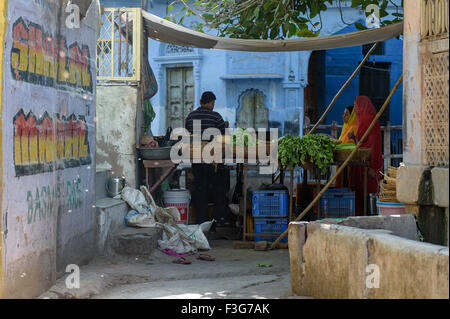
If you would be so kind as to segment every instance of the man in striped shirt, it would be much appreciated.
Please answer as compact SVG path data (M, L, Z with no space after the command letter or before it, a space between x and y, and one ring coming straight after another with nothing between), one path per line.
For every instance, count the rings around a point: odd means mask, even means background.
M216 97L213 92L208 91L203 93L200 102L201 106L195 110L188 114L185 123L185 128L192 134L194 134L193 129L194 131L193 124L194 120L201 120L201 135L207 128L217 128L223 136L225 133L225 129L227 126L227 122L224 121L221 115L217 112L213 111L215 104Z
M227 168L222 164L217 164L217 169L211 164L199 163L192 163L192 170L194 177L194 191L193 202L195 209L198 225L209 220L208 211L208 192L209 186L211 183L213 188L212 193L214 207L214 218L219 226L225 223L226 215L226 193L229 187L229 173ZM192 134L202 133L209 128L217 128L223 136L225 133L225 129L229 123L224 121L221 115L213 110L216 98L213 92L207 91L202 94L200 102L201 106L187 115L185 123L185 128ZM194 132L194 121L200 121L201 127L201 132Z

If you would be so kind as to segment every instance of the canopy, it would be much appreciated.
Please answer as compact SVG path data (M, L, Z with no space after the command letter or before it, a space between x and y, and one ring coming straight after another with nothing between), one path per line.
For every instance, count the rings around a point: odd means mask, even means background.
M384 41L400 35L403 31L403 22L400 22L379 28L343 34L328 36L302 39L286 40L264 40L242 39L227 38L215 36L192 30L164 19L143 10L144 29L145 28L149 37L162 42L185 46L209 49L216 49L242 51L256 51L265 52L288 51L308 51L332 49L355 46Z

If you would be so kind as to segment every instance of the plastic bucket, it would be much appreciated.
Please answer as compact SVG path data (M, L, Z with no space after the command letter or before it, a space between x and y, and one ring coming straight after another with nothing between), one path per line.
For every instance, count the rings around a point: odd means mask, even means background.
M189 209L189 205L191 197L189 191L184 189L171 189L173 190L168 190L164 192L163 197L165 207L175 207L179 209L180 215L180 220L177 224L188 224Z
M405 205L402 203L386 202L382 202L378 201L377 200L376 205L378 208L380 215L395 215L406 214Z

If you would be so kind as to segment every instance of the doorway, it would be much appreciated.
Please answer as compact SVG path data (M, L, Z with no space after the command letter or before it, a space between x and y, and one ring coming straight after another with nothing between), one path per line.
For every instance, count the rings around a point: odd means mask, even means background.
M194 90L193 67L176 67L174 68L167 68L167 78L166 121L166 128L170 127L174 128L185 127L185 119L189 113L193 110L194 104Z
M308 65L308 83L304 90L304 108L305 116L308 120L305 119L306 124L311 124L316 123L319 117L324 110L325 100L326 94L322 94L325 92L325 57L326 51L313 51L311 54Z
M242 128L254 128L256 132L257 128L268 128L268 111L265 105L265 98L264 94L260 91L255 89L251 89L246 91L239 97L239 105L237 113L236 123L237 127Z
M359 95L364 95L369 97L377 111L380 109L390 93L390 69L391 63L377 62L366 62L361 69L359 79ZM389 103L379 120L381 125L384 126L390 119L390 106Z

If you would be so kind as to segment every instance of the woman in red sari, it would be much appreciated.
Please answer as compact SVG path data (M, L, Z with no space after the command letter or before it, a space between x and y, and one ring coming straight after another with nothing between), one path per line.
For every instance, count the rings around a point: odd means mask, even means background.
M362 143L361 147L371 149L370 161L367 178L367 193L378 193L379 189L379 182L382 178L383 162L382 156L381 133L379 120L378 119L364 142ZM357 122L356 139L357 143L361 139L369 127L375 117L377 112L370 99L366 96L359 96L355 99L354 108ZM355 203L356 215L358 216L367 215L364 211L364 167L355 166L352 168L351 179L351 187L354 192L355 190Z

